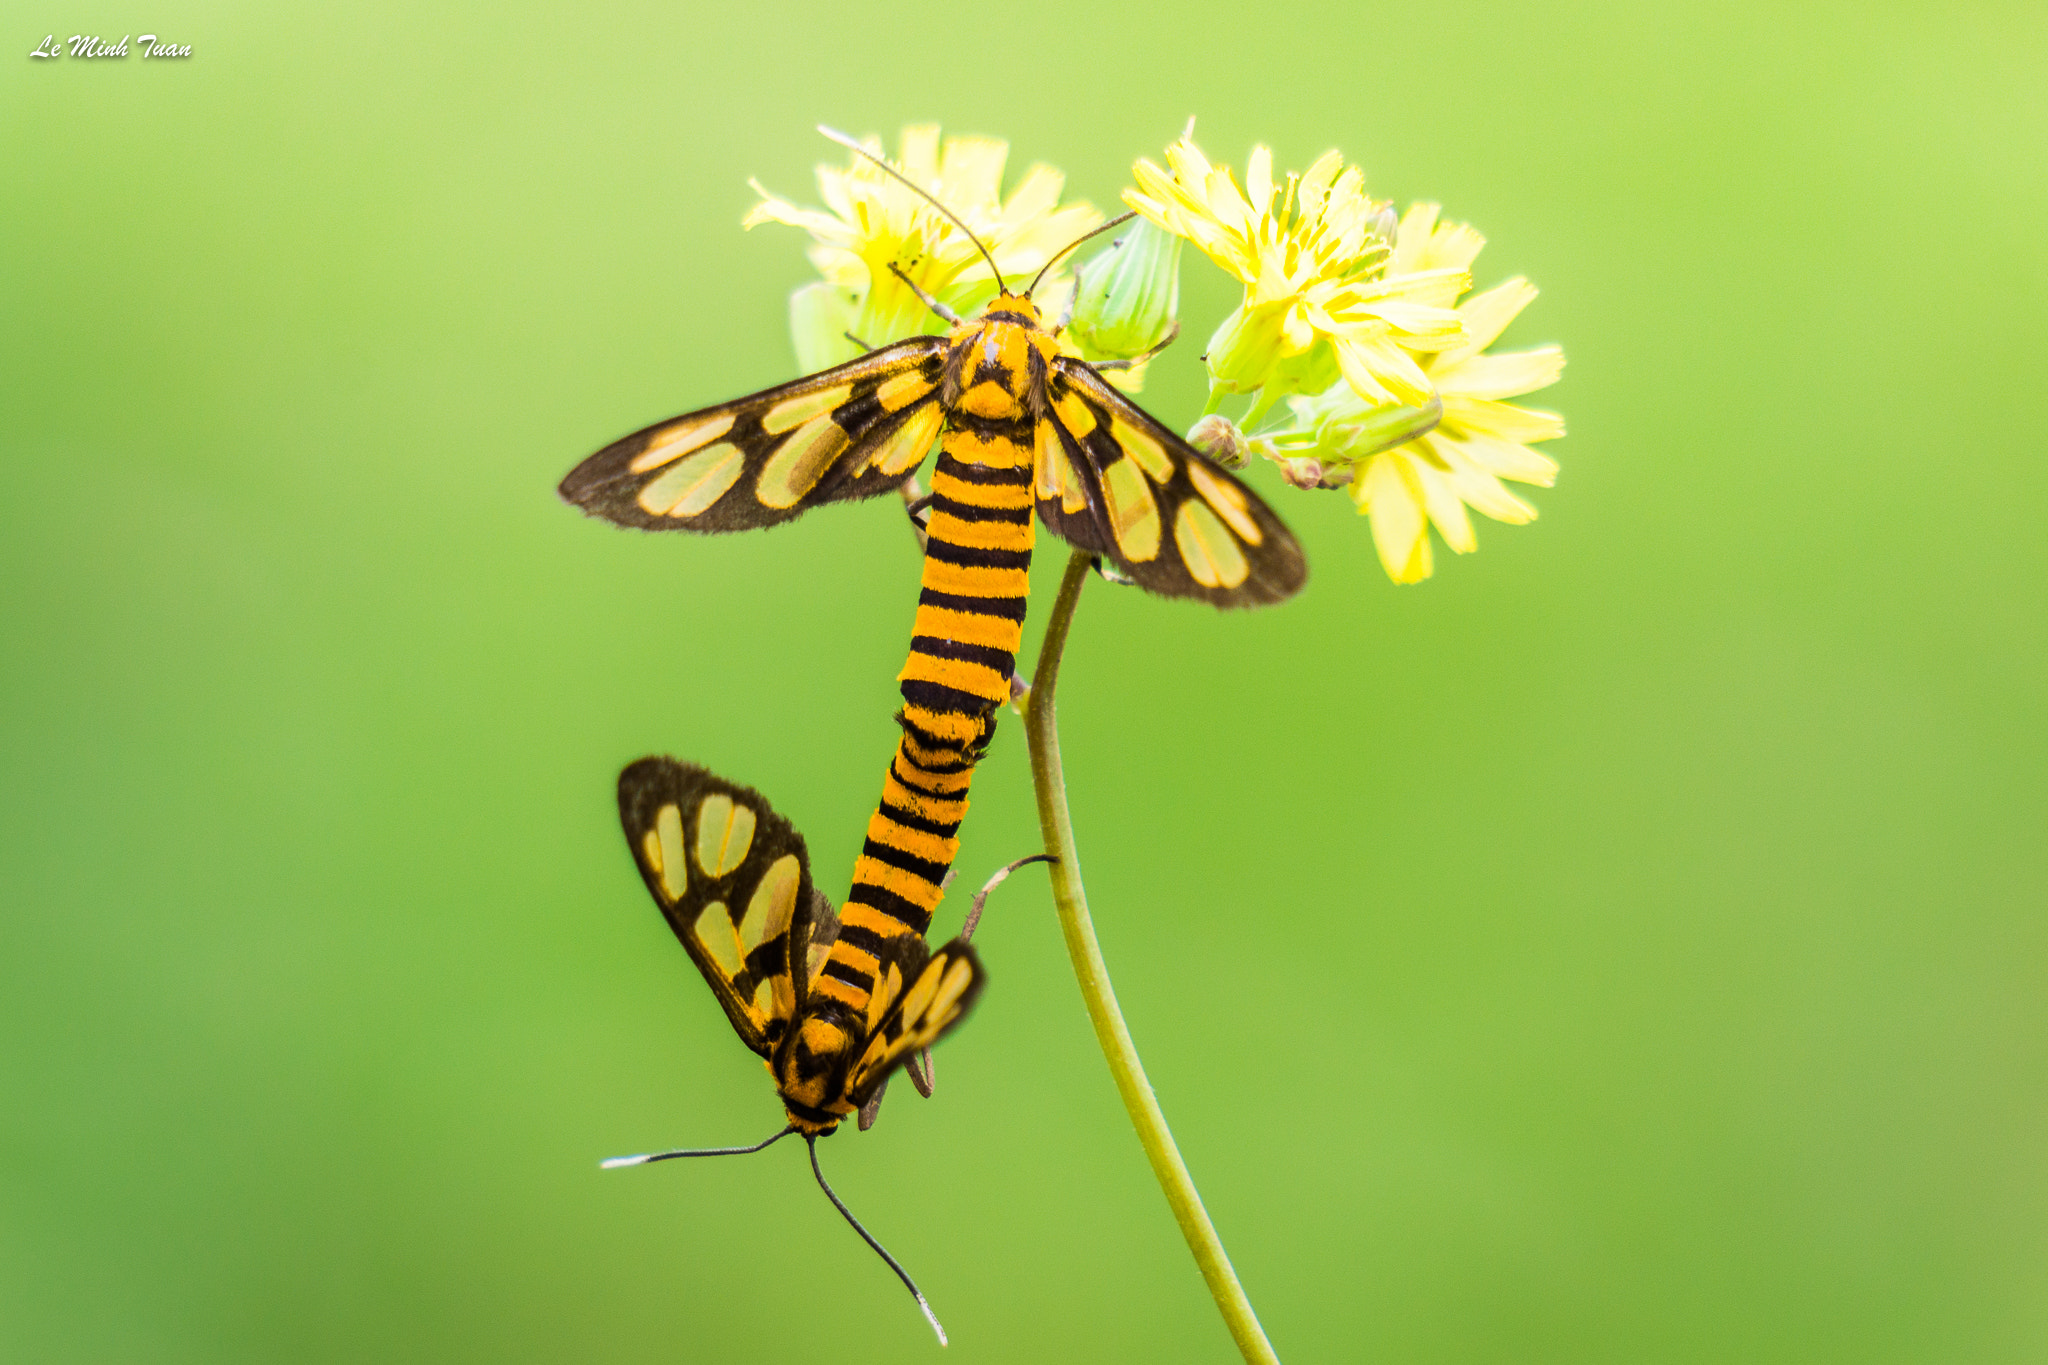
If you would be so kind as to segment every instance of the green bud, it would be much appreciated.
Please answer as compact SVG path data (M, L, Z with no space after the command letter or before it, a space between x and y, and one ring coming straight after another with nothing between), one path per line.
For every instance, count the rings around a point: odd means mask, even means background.
M1284 326L1291 299L1253 306L1240 305L1223 321L1211 338L1205 355L1214 386L1229 392L1249 392L1264 387L1283 356Z
M862 351L847 335L855 319L856 305L846 290L823 281L800 287L792 293L789 306L791 333L800 373L808 374L854 358Z
M1170 336L1177 322L1179 268L1183 239L1142 218L1079 268L1077 292L1069 332L1086 351L1101 358L1128 359L1156 348Z
M1249 444L1233 420L1221 414L1210 414L1203 417L1189 430L1187 439L1192 446L1218 464L1230 469L1241 469L1249 459Z

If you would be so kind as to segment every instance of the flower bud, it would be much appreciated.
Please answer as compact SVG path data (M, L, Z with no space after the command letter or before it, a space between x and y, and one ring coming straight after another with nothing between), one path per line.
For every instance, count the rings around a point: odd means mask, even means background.
M1243 434L1232 420L1220 414L1212 414L1202 417L1189 432L1187 438L1190 444L1221 466L1235 470L1243 467L1249 459L1249 448Z
M1162 344L1171 334L1177 322L1180 255L1184 239L1141 219L1079 268L1077 293L1069 332L1092 356L1120 359L1136 357Z
M1205 355L1214 386L1229 392L1250 392L1264 387L1286 354L1286 322L1291 299L1264 304L1239 306L1219 326L1211 338Z
M1314 489L1322 486L1325 472L1322 462L1312 457L1285 458L1279 462L1283 479L1292 486L1302 489Z

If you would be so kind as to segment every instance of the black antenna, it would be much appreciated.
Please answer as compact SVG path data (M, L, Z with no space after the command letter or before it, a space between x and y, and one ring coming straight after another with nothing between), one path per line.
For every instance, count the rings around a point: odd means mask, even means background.
M943 1346L948 1344L946 1334L925 1298L905 1270L860 1223L831 1188L822 1173L816 1154L814 1135L806 1134L812 1168L818 1184L845 1219L894 1272L909 1290Z
M679 1158L751 1154L762 1150L797 1130L792 1124L754 1146L712 1149L673 1150L656 1153L616 1157L601 1161L600 1169L620 1168Z
M1008 293L1007 286L991 252L964 222L929 192L848 135L821 124L816 127L821 134L864 157L927 201L941 214L961 230L982 254L989 265L1001 293Z
M1057 252L1045 263L1024 292L1024 297L1029 297L1048 270L1063 257L1089 239L1129 221L1138 215L1134 212L1128 212L1110 220L1075 239Z

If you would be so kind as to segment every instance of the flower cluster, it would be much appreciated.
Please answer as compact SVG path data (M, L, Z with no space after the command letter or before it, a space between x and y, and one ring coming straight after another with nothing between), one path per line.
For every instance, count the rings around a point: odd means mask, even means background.
M1397 219L1390 203L1366 195L1363 170L1330 151L1302 171L1276 178L1269 148L1253 148L1241 186L1229 167L1212 164L1192 139L1192 124L1159 164L1139 159L1123 200L1140 218L1070 274L1063 259L1036 295L1044 317L1066 319L1062 345L1086 359L1124 362L1110 378L1135 390L1147 359L1178 332L1180 248L1187 242L1241 283L1241 301L1208 340L1209 407L1189 439L1223 463L1238 466L1255 453L1277 464L1296 488L1346 488L1371 528L1384 570L1398 583L1418 582L1433 572L1431 528L1457 553L1477 548L1469 511L1519 525L1537 514L1502 481L1550 486L1557 465L1533 445L1565 434L1560 416L1506 402L1556 382L1564 362L1558 346L1495 354L1486 351L1537 293L1520 277L1473 294L1471 269L1485 239L1469 226L1441 221L1436 204L1416 204ZM918 289L965 314L984 304L996 288L987 263L958 226L866 157L853 155L847 165L818 168L819 209L802 208L763 190L745 225L776 221L808 230L821 280L793 294L790 315L800 365L813 370L937 325ZM1087 203L1060 204L1063 176L1035 165L1006 197L1001 192L1008 145L995 139L941 136L929 125L904 129L896 169L944 203L987 245L1007 279L1024 280L1103 219ZM1248 396L1235 420L1218 411L1230 395Z
M772 221L802 228L814 239L808 255L823 279L796 292L791 299L792 330L801 370L809 371L852 358L862 345L879 346L938 326L911 285L966 315L992 298L996 284L974 243L932 205L867 158L853 153L846 166L818 166L817 185L824 210L800 207L752 183L761 199L744 219L744 227ZM1001 192L1009 146L999 139L941 136L936 124L904 128L894 168L948 206L989 249L1007 280L1028 279L1058 251L1103 221L1087 203L1059 204L1065 177L1050 167L1034 164L1005 198ZM1055 277L1040 289L1041 304L1061 302L1072 283ZM866 144L877 157L884 153L879 139Z
M1348 487L1361 514L1369 515L1381 564L1397 583L1417 582L1433 572L1430 526L1460 554L1477 548L1467 508L1504 522L1527 523L1536 511L1505 488L1502 479L1549 486L1557 466L1531 445L1564 434L1561 417L1503 402L1556 382L1564 361L1559 347L1489 355L1486 350L1537 293L1519 277L1470 297L1471 267L1485 239L1468 226L1440 222L1435 204L1417 204L1395 223L1390 205L1366 197L1362 172L1332 152L1276 185L1268 148L1254 148L1241 190L1227 167L1215 167L1186 134L1167 151L1170 172L1141 159L1125 201L1148 220L1189 241L1243 284L1243 300L1210 341L1211 412L1194 436L1206 448L1249 450L1279 463L1288 482L1300 487ZM1254 395L1237 425L1213 413L1229 392ZM1288 398L1289 417L1263 430L1258 424L1280 397Z

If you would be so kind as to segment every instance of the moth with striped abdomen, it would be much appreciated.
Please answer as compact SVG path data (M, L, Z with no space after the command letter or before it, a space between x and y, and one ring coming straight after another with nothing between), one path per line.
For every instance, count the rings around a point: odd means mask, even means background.
M932 952L917 934L881 938L844 923L812 882L803 838L759 793L677 760L650 756L624 769L617 788L621 823L644 882L745 1045L763 1058L785 1107L787 1125L765 1142L749 1148L674 1151L608 1160L608 1168L669 1159L756 1151L794 1132L806 1139L816 1179L836 1207L904 1282L944 1341L936 1318L908 1274L853 1217L823 1178L814 1143L875 1098L895 1069L958 1025L977 999L985 975L964 937Z
M644 529L722 532L775 526L823 503L864 499L896 490L916 472L937 440L919 603L908 661L900 676L902 733L842 914L843 923L888 939L925 933L956 851L971 779L1011 688L1026 606L1035 520L1151 592L1232 607L1277 602L1302 588L1307 566L1296 538L1255 493L1108 384L1100 366L1079 358L1042 319L1031 293L1069 244L1020 292L1011 292L986 247L941 203L870 152L846 142L930 202L983 252L999 292L979 316L963 320L927 296L925 302L952 325L945 336L914 336L800 380L650 426L591 455L562 481L560 495L593 516Z

